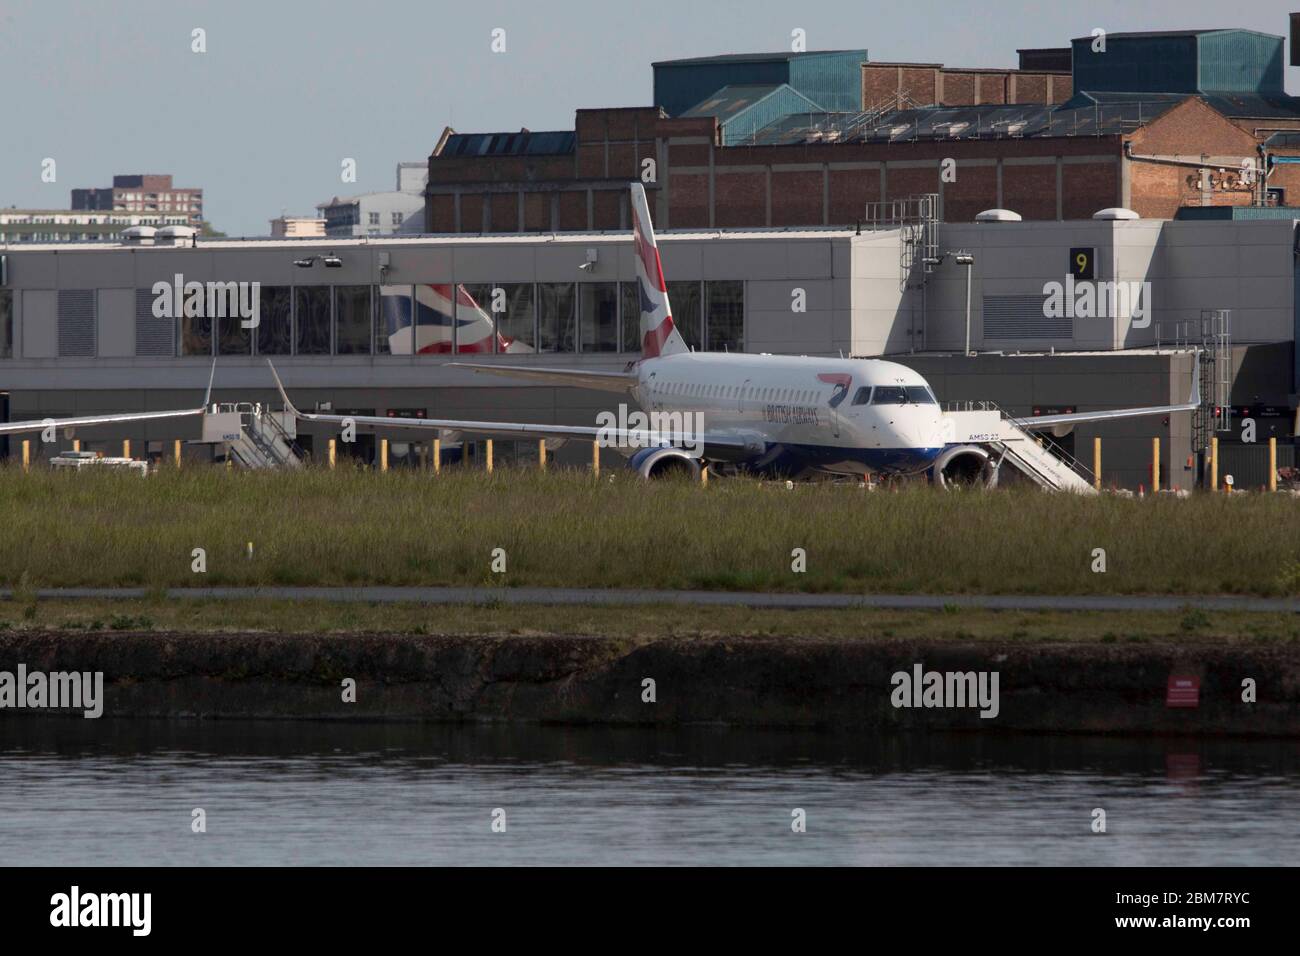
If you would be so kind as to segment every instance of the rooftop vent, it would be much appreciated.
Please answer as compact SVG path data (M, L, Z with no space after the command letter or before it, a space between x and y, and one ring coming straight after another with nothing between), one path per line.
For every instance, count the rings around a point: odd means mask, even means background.
M155 239L155 245L193 245L196 231L193 227L179 225L169 225L156 230Z
M978 213L975 218L975 222L1018 222L1022 220L1022 215L1006 209L990 209Z
M124 244L131 245L154 245L156 231L155 227L139 225L126 228L121 233L121 238Z
M1131 209L1120 207L1109 207L1100 210L1093 214L1092 218L1095 220L1135 220L1140 219L1140 215Z

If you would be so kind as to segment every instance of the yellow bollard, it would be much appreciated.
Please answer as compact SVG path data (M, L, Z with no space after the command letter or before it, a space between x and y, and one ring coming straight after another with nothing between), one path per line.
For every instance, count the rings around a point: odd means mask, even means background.
M233 459L228 452L227 456L225 460L225 467L227 471L233 470Z
M1269 437L1269 471L1268 490L1274 493L1277 489L1277 442L1276 437Z
M493 470L493 439L487 439L485 443L485 455L486 471L490 474Z
M174 440L174 455L175 467L179 470L182 466L182 444L181 440Z
M332 438L328 440L328 466L331 470L335 469L337 457L336 440Z
M709 478L708 468L707 464L702 464L700 469L701 483L707 485Z
M1158 492L1160 488L1160 440L1158 436L1152 439L1152 489L1153 493Z
M547 467L547 452L545 440L539 440L538 446L539 454L539 469L545 471Z
M24 472L29 471L31 459L30 454L30 440L24 439L22 442L22 467Z
M436 438L433 441L433 449L432 454L433 470L435 474L440 473L441 463L440 439Z
M600 470L600 460L599 455L600 451L600 447L597 442L593 442L592 467L594 476L599 478Z
M77 439L73 441L73 452L80 452L81 448L81 440Z
M1100 491L1102 487L1102 461L1101 438L1097 435L1094 439L1093 467L1094 477L1094 485L1096 490Z
M380 468L381 472L387 472L389 467L388 458L389 442L387 438L381 439L380 450Z
M124 439L122 446L123 449L122 454L122 458L131 458L131 448L129 439Z
M1210 439L1210 468L1211 472L1210 481L1210 486L1212 491L1218 491L1218 440L1217 436Z

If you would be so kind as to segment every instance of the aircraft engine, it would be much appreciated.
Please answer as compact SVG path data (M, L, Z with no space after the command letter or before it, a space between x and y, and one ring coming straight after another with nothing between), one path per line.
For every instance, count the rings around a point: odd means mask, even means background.
M998 463L993 461L987 449L976 445L958 445L946 449L932 465L933 480L940 487L947 489L959 487L995 488L998 482Z

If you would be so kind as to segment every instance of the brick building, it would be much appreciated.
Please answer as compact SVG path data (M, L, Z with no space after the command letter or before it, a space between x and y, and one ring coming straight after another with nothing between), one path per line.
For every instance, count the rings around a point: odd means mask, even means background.
M185 216L189 225L199 228L203 221L203 189L193 187L175 187L171 175L152 174L114 175L112 186L107 188L80 188L72 190L71 206L72 210L99 210L140 213L153 213Z
M1243 161L1265 169L1264 143L1281 130L1300 129L1300 99L1286 95L1282 82L1283 37L1242 30L1111 34L1103 51L1090 37L1073 40L1071 48L1021 50L1019 69L953 69L937 64L870 61L865 50L711 57L655 63L654 106L577 110L573 131L461 134L447 129L430 157L424 228L431 232L522 232L628 228L624 183L640 178L648 185L660 229L853 225L869 203L927 193L939 193L943 219L966 222L984 208L1010 208L1026 219L1084 219L1102 207L1125 206L1148 218L1171 218L1181 206L1300 203L1300 165L1278 165L1266 178L1242 171Z

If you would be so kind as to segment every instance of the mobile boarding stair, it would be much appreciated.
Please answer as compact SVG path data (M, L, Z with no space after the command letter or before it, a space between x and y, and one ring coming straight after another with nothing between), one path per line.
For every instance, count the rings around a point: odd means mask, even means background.
M1025 430L993 402L966 403L964 408L945 411L944 416L946 447L934 467L936 484L950 485L957 474L988 487L996 486L1002 465L1009 464L1021 475L1044 489L1089 494L1096 494L1091 474L1084 466L1050 441L1048 435Z
M302 454L296 443L296 419L292 412L275 412L260 403L215 403L204 413L201 443L225 445L229 458L250 469L281 468L299 468L303 466Z

